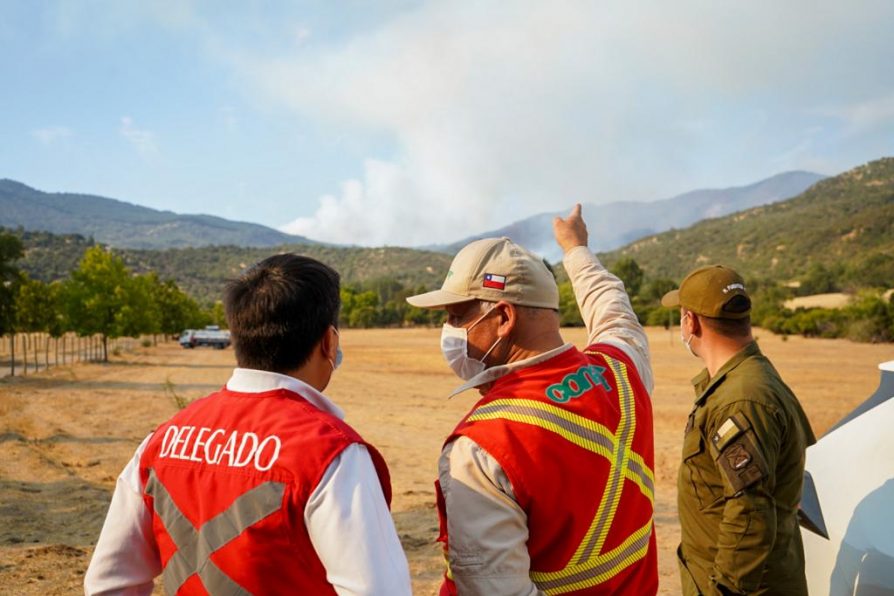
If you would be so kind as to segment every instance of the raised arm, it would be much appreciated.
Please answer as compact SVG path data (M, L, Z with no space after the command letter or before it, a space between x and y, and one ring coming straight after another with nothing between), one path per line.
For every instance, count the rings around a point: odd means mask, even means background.
M576 204L567 218L556 217L553 222L554 235L564 254L563 264L571 281L579 308L588 332L588 344L605 343L614 345L624 350L634 363L645 386L650 393L653 388L653 381L647 337L634 312L622 281L607 270L588 248L588 230L581 214L581 204Z

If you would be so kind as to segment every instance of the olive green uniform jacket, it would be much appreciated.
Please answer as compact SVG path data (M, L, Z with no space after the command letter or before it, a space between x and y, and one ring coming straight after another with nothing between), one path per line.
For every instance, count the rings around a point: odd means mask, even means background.
M678 506L683 541L678 551L683 589L685 595L748 594L799 596L807 594L802 543L797 518L803 478L806 447L816 440L799 402L767 358L763 356L754 341L729 360L711 379L706 369L692 381L698 395L684 434L683 457L678 479Z

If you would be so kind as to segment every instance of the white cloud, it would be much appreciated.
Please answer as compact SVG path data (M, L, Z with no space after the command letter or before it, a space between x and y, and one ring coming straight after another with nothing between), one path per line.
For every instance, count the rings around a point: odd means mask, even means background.
M840 116L863 127L890 121L892 92L890 26L894 19L894 3L878 0L851 3L799 0L781 3L762 0L734 5L693 0L670 3L519 2L498 4L460 0L426 3L338 43L308 38L288 56L260 56L212 42L254 89L308 117L348 134L379 135L394 142L395 156L370 156L359 179L343 182L341 192L321 197L316 212L284 227L321 240L367 244L411 244L449 241L577 201L660 198L712 182L722 185L751 182L779 163L791 167L822 161L816 151L825 143L804 132L816 119L810 112L819 97L833 105L854 106Z
M453 229L454 236L461 235L464 228L471 220L481 224L479 213L467 213L457 210L441 210L442 197L424 191L431 186L431 182L417 179L417 170L384 161L370 159L364 163L364 179L344 181L339 196L328 195L321 197L319 206L312 216L299 218L281 227L282 231L337 243L382 245L431 243L432 215L439 214L438 227Z
M32 137L34 138L44 145L51 145L61 140L69 138L73 136L73 132L70 128L63 126L53 126L32 130L31 133Z
M148 157L158 153L158 149L155 138L155 133L149 130L135 127L132 117L127 116L123 116L120 120L119 132L143 157Z
M894 93L887 96L878 97L841 106L816 110L818 114L828 116L842 121L850 134L857 133L871 129L891 125L894 121Z

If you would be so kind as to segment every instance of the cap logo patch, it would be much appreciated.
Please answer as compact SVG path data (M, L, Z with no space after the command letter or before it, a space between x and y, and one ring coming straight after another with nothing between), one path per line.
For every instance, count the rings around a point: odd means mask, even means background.
M506 277L504 276L489 273L485 273L483 283L483 288L488 288L500 290L505 290L506 281Z
M740 283L734 283L725 287L722 291L724 294L728 294L729 292L737 289L745 291L745 286Z

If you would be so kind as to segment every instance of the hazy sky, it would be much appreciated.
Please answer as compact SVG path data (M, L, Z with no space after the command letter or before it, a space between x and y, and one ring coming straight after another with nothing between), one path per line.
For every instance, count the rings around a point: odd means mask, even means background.
M841 0L618 2L322 0L316 2L67 0L35 2L0 0L0 174L43 190L96 194L183 213L203 212L263 224L318 239L344 243L413 245L455 240L534 214L582 202L659 199L697 188L741 185L793 168L833 174L894 151L894 1Z

